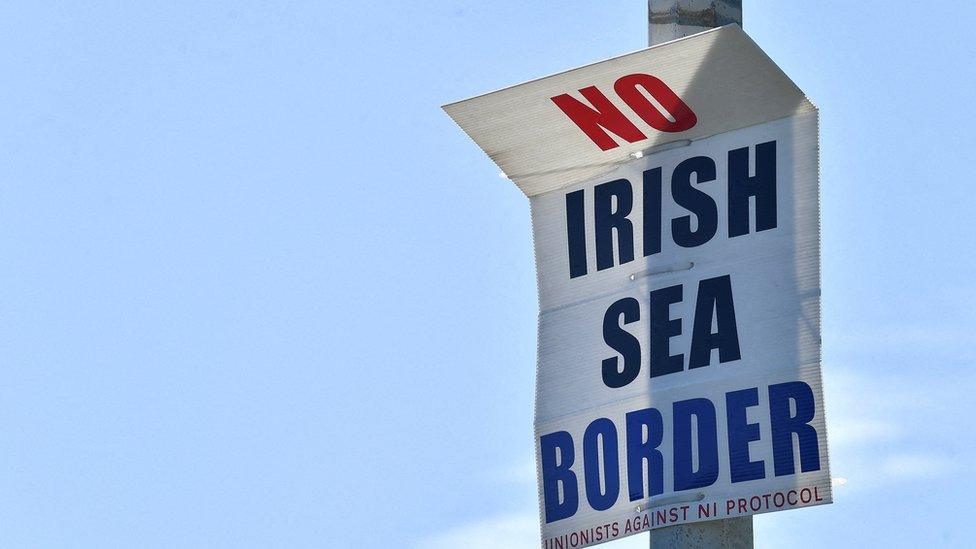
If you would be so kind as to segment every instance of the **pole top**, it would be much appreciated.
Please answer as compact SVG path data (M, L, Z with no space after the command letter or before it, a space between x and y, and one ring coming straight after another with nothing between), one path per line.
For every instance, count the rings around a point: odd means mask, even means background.
M648 0L648 42L650 46L677 39L731 23L742 25L742 0Z

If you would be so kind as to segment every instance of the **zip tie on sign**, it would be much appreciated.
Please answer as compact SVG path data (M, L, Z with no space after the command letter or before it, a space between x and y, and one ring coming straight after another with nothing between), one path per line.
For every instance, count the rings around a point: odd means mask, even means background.
M674 264L632 273L629 276L629 280L634 281L639 278L690 270L695 266L694 262L684 262L682 263Z
M696 492L698 493L687 495L680 495L668 496L655 499L653 498L641 503L636 506L635 511L638 514L651 508L670 504L681 503L700 501L705 498L705 494L702 492Z
M543 171L511 175L500 172L499 177L510 180L523 179L540 176L560 174L578 170L606 167L612 167L630 162L648 155L664 151L691 145L692 140L688 139L682 139L665 143L630 153L624 158L617 160Z

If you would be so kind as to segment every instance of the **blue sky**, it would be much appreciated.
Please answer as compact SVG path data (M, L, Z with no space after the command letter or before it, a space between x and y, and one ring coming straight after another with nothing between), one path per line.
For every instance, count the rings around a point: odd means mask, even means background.
M9 2L0 7L0 512L3 547L536 547L532 415L537 305L527 200L438 108L444 103L640 48L646 43L645 2L198 3ZM880 1L747 2L744 28L821 108L825 389L833 473L843 479L832 505L756 517L757 547L967 546L976 446L971 410L976 353L968 340L976 325L973 193L969 173L976 151L973 64L976 48L964 1L911 9ZM608 548L645 547L645 538L613 542Z

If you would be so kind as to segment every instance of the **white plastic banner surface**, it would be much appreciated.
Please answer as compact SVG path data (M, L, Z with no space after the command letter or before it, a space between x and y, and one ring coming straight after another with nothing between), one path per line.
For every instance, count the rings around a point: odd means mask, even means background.
M830 503L831 490L821 382L818 115L811 103L737 26L730 26L447 106L446 110L530 197L540 301L535 431L543 548L583 547L665 526Z

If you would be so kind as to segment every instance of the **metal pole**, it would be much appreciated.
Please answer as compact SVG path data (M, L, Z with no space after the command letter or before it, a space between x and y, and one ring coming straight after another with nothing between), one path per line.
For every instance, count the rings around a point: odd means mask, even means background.
M731 23L742 25L742 0L648 0L648 39L651 46ZM753 545L753 525L751 516L684 524L650 531L650 547L654 549L661 548L698 548L751 549Z
M731 23L742 25L742 0L648 0L648 39L651 46Z

